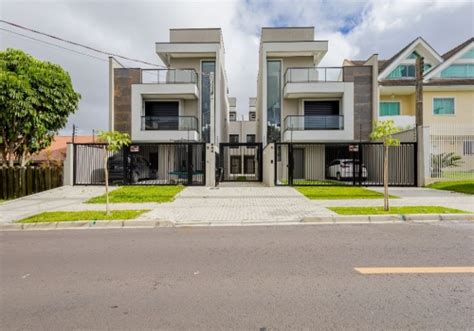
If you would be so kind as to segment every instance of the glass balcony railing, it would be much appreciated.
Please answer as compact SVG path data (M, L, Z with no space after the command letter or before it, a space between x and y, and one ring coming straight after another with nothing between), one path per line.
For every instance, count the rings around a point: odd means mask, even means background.
M141 127L142 131L153 130L167 130L188 131L198 131L198 119L193 116L142 116Z
M308 67L306 68L288 68L285 73L284 80L285 78L285 83L296 83L319 82L334 82L343 81L343 67Z
M141 80L142 84L197 84L197 72L192 69L141 69Z
M313 130L344 130L344 115L289 115L285 118L284 125L284 129L292 131Z

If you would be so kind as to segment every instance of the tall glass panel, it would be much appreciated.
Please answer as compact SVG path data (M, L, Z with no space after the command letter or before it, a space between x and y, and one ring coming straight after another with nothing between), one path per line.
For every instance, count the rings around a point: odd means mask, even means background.
M281 61L272 60L267 62L267 142L280 141L281 123Z
M211 72L215 76L215 61L203 61L201 69L201 132L201 136L203 141L209 143L210 141L211 114L212 109L211 108L211 89ZM212 86L213 84L214 94L215 92L215 77Z

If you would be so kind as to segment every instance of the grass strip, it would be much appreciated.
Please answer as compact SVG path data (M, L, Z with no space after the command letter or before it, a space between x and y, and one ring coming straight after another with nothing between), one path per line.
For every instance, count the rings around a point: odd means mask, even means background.
M367 189L362 187L348 186L300 186L295 188L309 199L320 200L325 200L348 199L382 199L383 195L382 193ZM394 196L390 196L390 198L399 198Z
M150 210L112 210L108 216L105 211L63 211L45 212L28 217L17 221L17 223L26 223L49 222L79 221L111 220L126 220L133 219Z
M132 203L155 202L161 203L164 202L168 202L174 200L175 196L184 189L184 186L180 185L147 186L141 185L135 186L124 186L109 193L109 203ZM106 203L106 194L89 199L86 203Z
M456 209L439 206L401 206L399 207L391 207L389 211L385 211L383 207L329 207L327 208L335 212L340 215L380 215L389 214L396 215L419 214L464 214L469 212Z

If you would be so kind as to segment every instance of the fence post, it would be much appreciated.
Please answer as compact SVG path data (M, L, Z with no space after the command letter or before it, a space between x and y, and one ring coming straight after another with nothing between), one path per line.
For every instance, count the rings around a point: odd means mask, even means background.
M288 184L289 186L293 186L293 171L294 167L293 150L293 145L294 144L290 143L288 145Z
M63 185L74 185L75 183L75 163L76 145L74 144L68 143L66 149L66 157L63 164Z
M187 147L187 185L192 185L193 180L194 166L192 162L193 162L193 144L188 144Z

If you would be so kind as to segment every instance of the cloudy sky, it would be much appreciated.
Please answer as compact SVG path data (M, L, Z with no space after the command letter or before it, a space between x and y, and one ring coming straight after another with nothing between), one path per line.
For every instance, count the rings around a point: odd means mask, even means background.
M242 114L247 112L248 98L256 95L256 82L259 32L262 26L315 26L316 33L315 38L329 41L329 51L321 65L339 66L344 58L364 59L377 52L381 58L387 58L418 36L422 36L441 54L474 35L474 0L413 0L409 1L377 0L360 1L354 0L319 0L259 1L255 0L215 1L114 1L110 0L42 1L0 0L0 15L1 19L108 51L161 64L154 50L154 42L159 41L168 41L169 28L204 27L222 27L226 54L226 67L231 95L237 97L237 109ZM64 132L69 132L73 122L85 133L90 133L92 129L103 129L107 127L108 98L108 73L107 56L98 54L42 37L0 23L0 28L23 34L92 55L99 58L94 58L72 52L0 30L0 50L11 47L22 49L38 58L60 64L71 74L74 86L82 95L79 111L72 116ZM125 65L132 67L141 66L135 63L123 61Z

